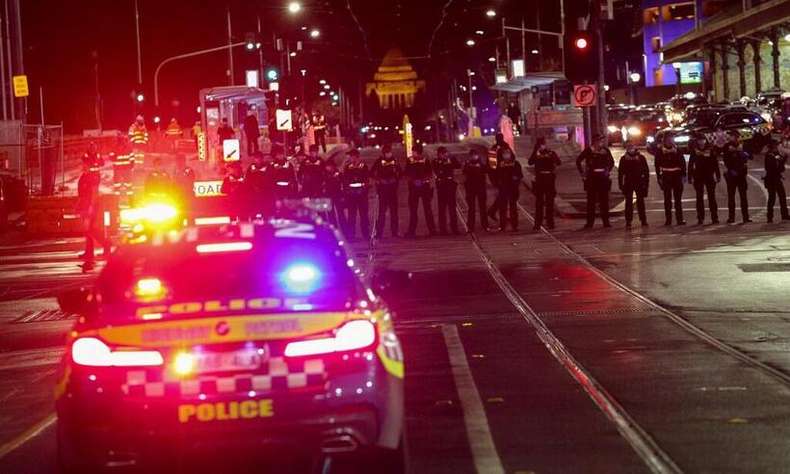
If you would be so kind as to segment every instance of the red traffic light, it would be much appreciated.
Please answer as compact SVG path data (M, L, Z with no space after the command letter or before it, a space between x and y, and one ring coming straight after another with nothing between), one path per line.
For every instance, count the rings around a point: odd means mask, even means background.
M586 50L589 45L588 41L587 39L583 37L578 37L580 38L575 39L574 44L577 49L582 50Z

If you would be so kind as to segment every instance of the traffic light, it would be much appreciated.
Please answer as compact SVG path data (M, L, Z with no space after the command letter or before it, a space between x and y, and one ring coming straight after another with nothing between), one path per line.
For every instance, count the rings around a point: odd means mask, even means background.
M573 46L575 50L578 54L582 54L586 53L591 50L591 37L587 31L577 31L573 36Z
M580 29L570 34L566 40L566 63L568 66L566 72L566 77L574 82L593 82L597 80L597 65L593 39L592 35L586 30Z
M245 50L249 52L255 52L261 48L261 43L257 37L255 33L250 32L245 34Z
M275 82L277 81L279 77L279 73L276 67L270 67L266 69L265 75L267 80L271 82Z

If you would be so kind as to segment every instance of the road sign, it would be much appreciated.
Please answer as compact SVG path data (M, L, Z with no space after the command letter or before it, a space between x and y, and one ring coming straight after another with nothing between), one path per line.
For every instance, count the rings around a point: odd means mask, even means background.
M574 85L574 106L579 107L589 107L597 105L597 86L594 84L586 84L582 85Z
M197 181L193 183L193 192L196 197L202 197L219 196L223 195L221 191L222 184L222 180L211 180L209 181Z
M13 82L14 96L18 98L25 97L29 96L29 90L28 83L26 75L19 75L17 76L13 76L12 80Z
M223 151L224 161L236 161L240 160L240 143L239 139L227 139L222 142L223 147Z
M276 127L278 131L293 131L292 111L290 110L276 109Z

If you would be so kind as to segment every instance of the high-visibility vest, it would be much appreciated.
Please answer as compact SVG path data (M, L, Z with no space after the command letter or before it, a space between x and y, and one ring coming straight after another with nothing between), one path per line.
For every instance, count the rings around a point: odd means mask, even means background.
M172 137L179 136L183 133L182 132L181 128L177 122L170 122L166 130L166 135Z
M140 126L135 123L130 126L128 133L129 139L132 144L147 144L149 139L148 131L145 125Z

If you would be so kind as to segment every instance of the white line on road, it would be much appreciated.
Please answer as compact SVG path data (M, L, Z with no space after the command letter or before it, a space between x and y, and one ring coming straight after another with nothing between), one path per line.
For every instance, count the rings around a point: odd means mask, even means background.
M442 324L442 331L447 348L453 377L463 410L465 427L476 471L481 474L504 474L505 471L493 441L485 411L477 388L474 381L456 325Z
M55 422L56 418L55 413L51 413L45 418L12 440L0 446L0 459L1 459L21 446L37 436Z

